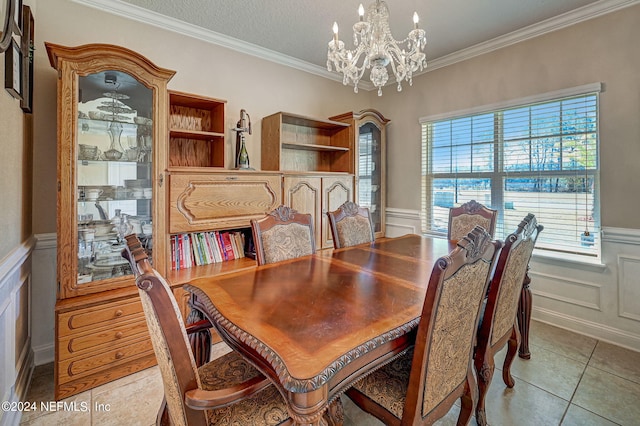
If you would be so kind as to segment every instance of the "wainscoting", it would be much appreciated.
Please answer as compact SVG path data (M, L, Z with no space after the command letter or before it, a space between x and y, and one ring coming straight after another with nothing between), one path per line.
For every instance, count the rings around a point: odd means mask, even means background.
M31 255L36 240L32 238L23 243L5 258L0 261L0 394L0 400L10 402L18 402L25 397L27 388L34 365L34 357L31 345L31 328L30 314L32 310L32 262ZM1 410L0 415L0 424L5 425L17 424L20 418L20 412Z
M576 262L538 256L534 253L530 268L531 286L533 294L533 318L550 324L634 350L640 352L640 230L612 228L604 228L602 234L602 255L601 264L595 264ZM411 233L421 233L420 211L388 208L386 212L387 237L393 237Z

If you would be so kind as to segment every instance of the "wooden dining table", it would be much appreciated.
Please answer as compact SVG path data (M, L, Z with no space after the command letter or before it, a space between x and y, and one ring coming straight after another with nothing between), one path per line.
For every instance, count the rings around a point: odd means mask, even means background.
M338 396L357 380L395 357L413 344L430 275L435 261L452 250L456 245L448 240L408 235L338 250L322 251L312 255L217 277L195 279L184 287L194 295L192 308L198 310L213 323L221 337L229 346L249 359L281 389L295 424L304 425L325 424L324 414L331 405L329 421L342 418Z

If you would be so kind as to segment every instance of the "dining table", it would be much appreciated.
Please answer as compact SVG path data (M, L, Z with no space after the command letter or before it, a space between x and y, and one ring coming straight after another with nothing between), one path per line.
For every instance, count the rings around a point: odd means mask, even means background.
M215 277L198 278L185 285L185 289L193 294L192 307L209 319L225 343L248 359L277 386L285 397L292 421L298 425L320 425L328 422L340 424L342 416L339 395L356 381L400 354L413 344L431 271L437 259L448 254L456 244L445 239L429 238L412 234L341 249L321 251L311 255Z
M380 239L374 242L341 249L323 250L310 255L219 276L197 278L185 285L184 289L192 293L191 307L209 319L223 340L250 361L277 386L285 397L291 418L296 425L341 424L343 416L340 395L359 379L392 360L413 345L431 272L438 259L449 254L457 244L446 239L410 234L401 237Z

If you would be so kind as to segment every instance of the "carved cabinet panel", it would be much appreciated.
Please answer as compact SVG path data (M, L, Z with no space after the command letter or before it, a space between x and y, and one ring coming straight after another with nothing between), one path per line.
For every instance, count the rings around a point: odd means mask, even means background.
M281 174L246 173L198 173L190 172L170 174L169 205L169 233L195 232L216 229L225 229L245 227L250 226L250 220L260 218L281 204Z

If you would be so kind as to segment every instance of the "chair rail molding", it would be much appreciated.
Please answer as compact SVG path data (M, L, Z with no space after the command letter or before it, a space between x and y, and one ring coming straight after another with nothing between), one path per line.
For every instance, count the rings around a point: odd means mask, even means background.
M640 229L615 228L613 227L603 227L602 232L602 240L603 242L619 243L636 245L640 245Z

